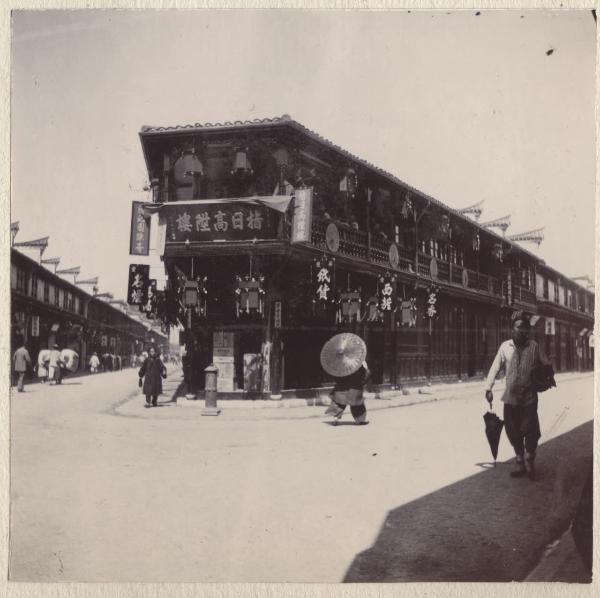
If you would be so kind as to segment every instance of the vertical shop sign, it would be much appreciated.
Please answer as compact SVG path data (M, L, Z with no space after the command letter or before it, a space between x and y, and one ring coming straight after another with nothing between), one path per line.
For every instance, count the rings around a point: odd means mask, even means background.
M147 295L149 283L149 265L132 264L129 268L129 274L127 298L128 304L132 305L143 306L147 301Z
M144 216L143 207L143 202L133 202L132 207L131 229L130 240L130 255L149 255L150 229L150 221Z
M31 331L32 337L39 337L39 316L37 315L33 315L32 318L32 329Z
M274 328L279 329L282 327L282 302L280 301L275 301L274 304Z
M304 188L296 190L293 205L293 211L291 241L292 243L303 242L309 242L311 238L312 216L312 188Z
M157 282L154 278L148 281L146 299L144 306L144 310L147 315L154 315L156 311L157 286Z

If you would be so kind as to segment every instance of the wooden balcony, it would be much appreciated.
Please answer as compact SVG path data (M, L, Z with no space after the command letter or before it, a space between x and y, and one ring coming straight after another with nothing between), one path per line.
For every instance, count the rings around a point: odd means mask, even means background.
M436 258L438 270L437 280L443 282L463 287L473 291L495 296L501 297L502 286L500 280L495 277L485 274L454 264ZM419 251L418 260L418 266L419 274L424 277L430 277L430 265L432 257ZM464 285L463 276L463 271L467 272L466 286Z
M365 232L354 229L347 225L336 222L340 239L338 254L348 257L390 268L389 253L391 242L385 238L370 236ZM438 269L437 281L465 288L472 291L497 297L501 297L502 285L498 278L459 266L436 258ZM323 250L326 250L326 228L332 221L314 217L312 225L311 245ZM404 247L397 245L399 256L399 263L397 271L414 274L414 252ZM424 278L431 278L430 271L431 256L424 253L419 252L417 265L418 269L418 275ZM465 269L467 273L467 285L464 284L463 275ZM529 291L524 290L520 295L526 298Z

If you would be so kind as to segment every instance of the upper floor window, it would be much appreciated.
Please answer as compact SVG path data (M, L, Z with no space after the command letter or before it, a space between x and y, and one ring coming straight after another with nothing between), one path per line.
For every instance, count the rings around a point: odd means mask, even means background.
M11 288L16 290L17 286L17 267L15 264L11 264Z
M63 308L65 307L65 294L63 289L58 289L58 300L56 304L60 307Z
M27 293L28 280L26 271L22 267L17 267L17 290L23 293Z
M43 301L47 303L49 302L49 293L50 285L47 281L43 281Z
M68 310L73 311L74 305L73 301L73 297L72 293L68 292L67 295L67 309L70 309Z
M541 298L543 297L545 280L543 276L538 273L536 273L536 296Z

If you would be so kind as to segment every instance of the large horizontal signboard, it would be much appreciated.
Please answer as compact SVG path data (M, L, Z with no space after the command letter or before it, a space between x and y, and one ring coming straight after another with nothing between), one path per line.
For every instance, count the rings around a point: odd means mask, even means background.
M209 203L179 204L175 203L163 205L162 215L166 221L166 242L204 242L216 240L246 240L271 238L275 236L277 213L263 205L238 202L234 203Z

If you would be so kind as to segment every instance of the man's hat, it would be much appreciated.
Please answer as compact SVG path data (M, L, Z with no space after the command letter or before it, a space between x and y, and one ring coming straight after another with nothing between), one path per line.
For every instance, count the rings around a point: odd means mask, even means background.
M54 344L53 347L55 349L59 349L59 345L58 344Z
M521 321L523 322L528 326L530 326L530 316L525 312L521 310L520 310L513 312L511 319L513 326L517 321Z

